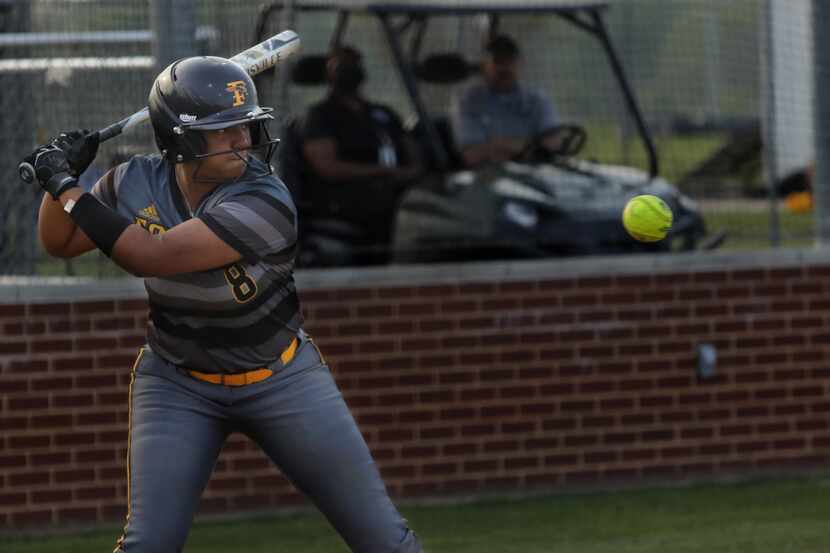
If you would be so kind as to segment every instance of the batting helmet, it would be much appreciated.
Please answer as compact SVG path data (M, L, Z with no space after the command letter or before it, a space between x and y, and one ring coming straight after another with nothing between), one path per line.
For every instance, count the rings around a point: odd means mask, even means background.
M249 122L251 128L252 148L268 146L265 162L270 166L272 147L278 141L270 138L265 122L272 119L272 108L259 107L256 88L251 78L243 68L226 58L210 56L201 56L181 59L171 64L160 73L153 83L148 100L149 112L159 150L165 158L174 163L207 157L205 140L200 131L217 130Z

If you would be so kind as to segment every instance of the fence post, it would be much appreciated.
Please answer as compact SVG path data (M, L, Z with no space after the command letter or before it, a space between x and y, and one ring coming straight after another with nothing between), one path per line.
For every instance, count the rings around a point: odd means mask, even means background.
M177 59L197 54L195 39L196 21L197 17L193 0L151 0L151 26L154 34L153 47L153 54L156 61L156 73L158 73L168 65Z
M830 36L828 36L826 25L830 20L830 4L823 0L813 0L812 9L814 56L815 61L814 74L814 104L815 169L813 178L814 220L816 243L821 246L830 244L830 183L830 131L828 124L830 117L830 46Z

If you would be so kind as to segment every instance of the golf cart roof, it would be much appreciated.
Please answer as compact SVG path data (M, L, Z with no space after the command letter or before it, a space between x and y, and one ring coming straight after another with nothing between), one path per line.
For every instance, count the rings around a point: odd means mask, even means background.
M571 12L576 11L605 9L608 5L608 1L584 0L521 0L501 3L478 1L462 2L458 0L424 0L409 2L359 1L351 0L301 0L293 5L294 9L314 11L318 10L352 12L369 12L393 14L415 14L458 15L482 13L502 13L506 14Z
M500 4L489 2L465 2L433 1L426 0L418 2L369 2L367 8L372 11L391 13L424 13L457 15L481 13L509 13L513 14L528 13L578 11L588 9L599 9L607 7L607 2L588 1L582 2L572 0L566 2L554 0L527 0Z

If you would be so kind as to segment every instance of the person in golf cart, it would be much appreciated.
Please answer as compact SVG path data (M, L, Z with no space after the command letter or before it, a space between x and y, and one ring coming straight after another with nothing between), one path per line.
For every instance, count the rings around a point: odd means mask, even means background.
M501 162L513 159L523 151L529 140L558 125L560 118L552 101L540 92L519 83L520 51L518 45L511 37L502 34L492 37L485 46L481 69L482 78L453 97L450 114L453 134L465 165L469 167L477 167L489 162ZM556 135L551 135L544 142L545 147L555 151L558 145Z
M311 172L318 182L325 187L328 206L342 217L360 226L365 230L371 246L385 247L389 241L393 212L390 208L408 185L422 173L416 146L406 137L400 117L390 108L367 100L360 90L366 76L361 53L351 46L340 46L329 54L325 69L329 92L325 99L309 108L301 128L302 154Z

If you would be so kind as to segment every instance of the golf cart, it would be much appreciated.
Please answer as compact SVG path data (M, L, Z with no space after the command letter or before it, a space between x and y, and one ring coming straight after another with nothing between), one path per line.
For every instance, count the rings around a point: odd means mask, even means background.
M333 27L327 47L349 44L370 51L361 41L365 33L346 37L352 19L369 17L378 21L382 39L370 46L387 50L414 114L408 131L420 146L429 171L385 208L394 215L394 227L386 261L399 263L481 259L532 258L555 256L691 250L699 248L705 235L704 221L695 203L658 175L658 160L654 145L603 21L606 3L533 0L509 2L422 1L404 2L298 2L270 4L261 11L256 39L273 31L274 26L290 24L303 35L302 19L310 13L330 13ZM495 35L511 16L557 19L591 38L599 46L621 96L621 103L645 149L648 171L579 158L579 154L589 137L582 125L561 125L530 139L522 152L510 161L471 170L463 166L446 114L433 108L424 99L424 88L457 87L475 75L478 65L462 47L438 50L435 44L446 44L447 20L478 26L483 36ZM326 196L305 165L296 120L284 126L279 173L293 190L301 213L300 266L357 264L361 229L337 216L337 210L328 209ZM674 223L668 238L656 243L639 243L627 235L619 218L628 199L639 194L657 194L673 209ZM293 67L290 86L324 87L325 51L309 51L304 45L304 54ZM556 135L561 146L553 151L544 146L550 135ZM436 29L444 31L443 39L429 40Z

